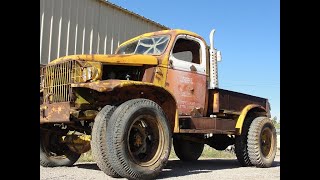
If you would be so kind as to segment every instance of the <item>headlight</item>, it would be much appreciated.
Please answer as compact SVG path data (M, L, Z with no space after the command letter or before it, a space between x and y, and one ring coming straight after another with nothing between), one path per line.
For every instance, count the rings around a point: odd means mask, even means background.
M86 82L90 80L95 80L97 78L98 74L98 69L95 67L85 67L83 70L82 74L82 78L84 82Z

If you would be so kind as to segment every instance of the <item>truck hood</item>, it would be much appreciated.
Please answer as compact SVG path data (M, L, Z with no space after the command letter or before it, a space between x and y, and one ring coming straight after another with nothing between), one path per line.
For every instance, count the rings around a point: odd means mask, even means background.
M130 65L134 66L135 65L155 65L159 64L157 58L151 55L96 55L92 54L94 55L74 55L66 56L56 59L55 60L50 62L49 64L55 64L63 61L74 60L92 61L105 63L109 64L126 65Z

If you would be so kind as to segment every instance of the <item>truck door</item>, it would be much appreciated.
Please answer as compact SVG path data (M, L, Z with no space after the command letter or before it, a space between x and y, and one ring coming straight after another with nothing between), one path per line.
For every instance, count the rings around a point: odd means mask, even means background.
M187 35L179 35L176 39L173 47L170 53L168 71L167 75L166 86L174 95L177 101L179 115L185 115L183 116L194 115L204 115L205 103L207 89L206 60L206 48L205 43L201 40L195 37Z

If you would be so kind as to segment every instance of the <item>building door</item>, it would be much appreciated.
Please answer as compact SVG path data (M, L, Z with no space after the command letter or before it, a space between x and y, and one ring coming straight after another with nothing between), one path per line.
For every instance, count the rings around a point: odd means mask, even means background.
M173 93L177 101L178 109L180 116L199 115L204 115L205 102L207 87L206 62L206 47L203 41L195 37L187 35L180 35L176 38L174 46L170 54L168 71L166 83L166 87Z

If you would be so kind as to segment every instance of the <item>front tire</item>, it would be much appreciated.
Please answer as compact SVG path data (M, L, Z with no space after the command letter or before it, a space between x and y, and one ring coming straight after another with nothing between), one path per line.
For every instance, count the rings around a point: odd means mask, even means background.
M202 143L198 143L186 140L177 135L173 137L173 145L175 153L180 160L185 161L196 161L200 157L202 153L204 148L204 144Z
M276 152L277 140L276 131L274 126L272 122L269 118L265 117L258 117L253 120L248 133L248 152L251 163L257 167L270 167L272 164L275 157Z
M171 147L171 132L165 115L160 106L151 100L143 99L133 99L135 100L130 100L120 105L115 111L111 117L107 129L108 136L111 140L107 141L108 144L108 154L111 158L111 163L118 174L124 178L133 179L151 179L157 176L161 171L168 161Z
M70 166L74 164L79 158L81 154L76 153L70 150L68 146L66 144L62 143L61 142L62 135L59 134L54 132L47 131L41 130L40 133L40 165L44 167L53 167L66 166Z
M116 108L115 106L106 105L96 116L92 130L92 137L91 146L93 158L94 158L96 162L98 167L106 174L112 177L120 177L112 167L110 163L110 159L107 155L107 148L108 150L107 142L108 138L107 135L107 126L109 122L108 122L111 116L112 115Z

